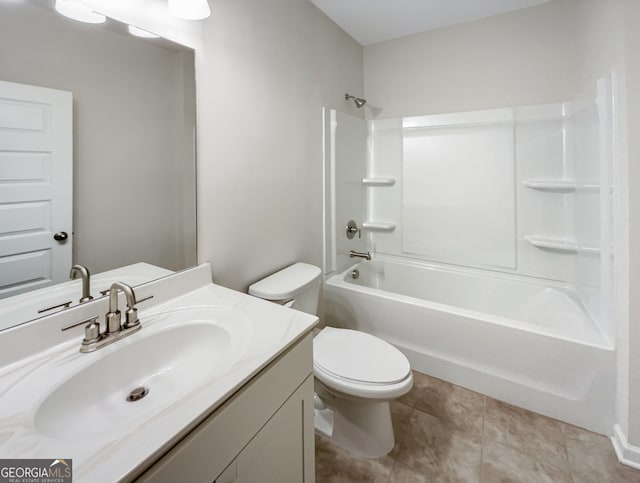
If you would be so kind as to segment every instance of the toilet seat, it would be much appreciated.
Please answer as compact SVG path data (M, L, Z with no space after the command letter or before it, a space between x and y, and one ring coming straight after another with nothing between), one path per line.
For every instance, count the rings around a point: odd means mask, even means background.
M409 361L398 349L379 338L359 331L326 327L314 339L314 375L327 387L348 395L366 398L383 399L391 399L407 393L412 384L412 379Z

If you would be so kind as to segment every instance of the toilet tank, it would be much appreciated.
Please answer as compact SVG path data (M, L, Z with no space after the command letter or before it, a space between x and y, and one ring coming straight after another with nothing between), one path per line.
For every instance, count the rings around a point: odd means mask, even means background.
M321 282L321 269L313 265L302 263L296 263L253 284L249 288L249 294L267 300L279 303L285 303L294 299L293 308L316 316Z

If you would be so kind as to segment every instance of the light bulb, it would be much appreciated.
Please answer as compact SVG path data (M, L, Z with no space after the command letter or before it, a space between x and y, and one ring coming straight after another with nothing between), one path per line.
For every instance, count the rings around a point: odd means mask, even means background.
M129 25L128 28L129 33L135 36L145 38L159 38L159 35L157 35L147 31L131 25Z
M168 0L168 4L170 13L177 18L188 20L201 20L210 16L210 9L208 4L208 0Z
M55 9L61 14L71 19L83 22L96 24L105 22L106 18L104 15L95 12L77 1L69 0L56 0Z

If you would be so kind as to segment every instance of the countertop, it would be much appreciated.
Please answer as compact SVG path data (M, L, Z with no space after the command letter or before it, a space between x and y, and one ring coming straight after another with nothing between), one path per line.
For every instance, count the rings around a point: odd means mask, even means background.
M293 345L316 325L318 318L210 283L210 266L205 265L149 283L136 290L141 298L155 292L155 300L145 308L140 307L139 312L142 328L138 333L90 354L79 354L82 327L69 336L61 336L58 328L68 322L68 318L82 320L85 314L105 309L106 299L93 302L94 306L53 316L0 333L0 350L38 335L52 334L50 347L42 340L29 344L24 358L18 357L14 347L13 357L5 356L0 369L0 458L44 458L73 459L73 481L113 481L134 478L186 435L273 360ZM77 361L81 364L93 357L102 357L117 349L118 344L153 330L154 315L178 308L194 306L222 306L231 313L248 321L247 342L239 359L221 373L214 373L203 382L175 398L172 402L149 413L144 423L127 425L124 430L115 420L113 430L103 430L93 434L89 431L81 437L54 437L42 435L35 427L35 412L41 401L55 389L55 385L25 389L21 381L28 380L37 371L51 371L63 366L67 369ZM172 297L177 286L182 287L182 294ZM47 324L39 329L32 324Z

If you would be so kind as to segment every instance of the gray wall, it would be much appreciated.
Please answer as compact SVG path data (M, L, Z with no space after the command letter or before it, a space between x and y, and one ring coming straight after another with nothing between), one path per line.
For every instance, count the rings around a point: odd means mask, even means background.
M129 35L110 31L98 26L79 23L26 3L0 2L0 79L70 91L74 96L74 261L88 266L93 273L134 262L143 261L171 269L178 269L195 263L195 204L193 192L193 167L191 167L191 202L183 200L186 168L193 165L193 149L176 153L177 146L193 145L193 129L184 127L195 114L193 103L185 110L184 98L194 98L193 55L169 50Z
M246 290L249 284L265 275L298 260L322 266L323 161L322 152L322 106L350 109L344 99L344 92L363 93L362 48L307 0L218 0L212 3L212 17L205 23L203 49L198 54L198 246L199 260L211 262L214 281L239 290Z
M379 108L374 117L383 118L476 110L499 107L559 102L573 98L580 83L580 56L577 48L578 36L578 23L572 1L561 0L501 15L410 36L365 47L364 52L365 80L365 94L371 105Z

